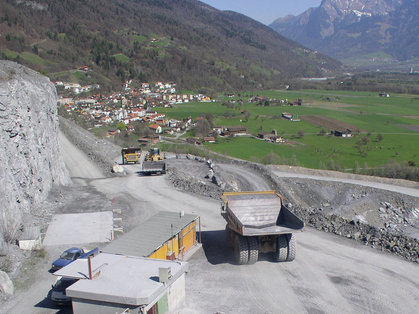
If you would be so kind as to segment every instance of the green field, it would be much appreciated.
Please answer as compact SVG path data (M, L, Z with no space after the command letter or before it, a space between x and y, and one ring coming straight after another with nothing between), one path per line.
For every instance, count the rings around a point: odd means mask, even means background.
M279 105L272 101L270 106L258 106L254 103L248 103L249 96L256 96L256 92L244 92L232 98L221 97L221 102L181 104L162 110L170 118L182 119L189 116L193 118L212 114L214 126L223 126L242 125L247 127L250 134L256 135L261 131L270 131L275 130L287 140L286 144L273 144L250 137L229 139L220 137L215 144L205 144L206 148L216 152L243 159L263 162L269 155L277 157L276 163L293 164L310 168L321 168L350 169L366 167L381 167L391 160L419 165L419 97L413 95L395 94L390 97L379 97L377 93L305 90L296 92L292 91L258 91L257 95L279 100L294 100L299 98L303 100L303 106ZM318 135L323 128L307 121L289 121L280 117L284 112L297 114L299 118L303 116L326 116L354 126L354 136L350 138L342 138L329 135L332 130L327 129L327 136ZM232 99L243 100L242 104L230 104L231 108L221 105ZM358 144L364 137L364 144ZM297 136L302 132L304 136Z
M116 61L124 63L128 63L130 60L130 58L129 57L124 55L124 54L121 53L119 54L112 55L115 57Z

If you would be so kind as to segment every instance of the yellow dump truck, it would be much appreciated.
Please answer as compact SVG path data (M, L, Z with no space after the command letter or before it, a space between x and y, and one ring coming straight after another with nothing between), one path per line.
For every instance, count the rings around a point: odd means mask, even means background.
M138 163L140 159L141 153L141 148L124 148L121 150L122 158L122 164L134 163Z
M291 261L295 259L296 251L296 240L293 233L303 231L305 226L304 222L289 210L283 203L283 197L274 191L260 191L258 192L235 192L223 193L222 199L221 214L227 222L226 229L226 236L227 244L234 249L234 255L237 264L253 264L258 260L259 252L267 253L273 251L276 261L280 262Z

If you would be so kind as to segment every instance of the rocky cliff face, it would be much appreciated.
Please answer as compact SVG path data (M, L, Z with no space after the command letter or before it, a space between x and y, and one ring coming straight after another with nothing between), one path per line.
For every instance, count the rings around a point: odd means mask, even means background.
M53 184L62 185L70 184L71 180L63 161L58 143L58 130L57 97L55 88L47 78L34 71L12 62L6 61L0 61L0 202L0 237L7 241L12 241L16 233L21 227L25 216L32 214L36 205L45 200Z

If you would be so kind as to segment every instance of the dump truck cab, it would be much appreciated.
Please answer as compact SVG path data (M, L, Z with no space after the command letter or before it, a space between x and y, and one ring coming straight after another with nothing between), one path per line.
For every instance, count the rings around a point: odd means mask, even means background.
M141 148L139 147L137 148L124 148L121 150L122 158L122 164L134 163L138 163L141 155Z

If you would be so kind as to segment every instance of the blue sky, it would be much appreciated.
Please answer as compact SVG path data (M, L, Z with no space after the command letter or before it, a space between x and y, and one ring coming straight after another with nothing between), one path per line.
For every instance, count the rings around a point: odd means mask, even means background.
M290 14L294 15L298 15L303 12L312 7L318 7L323 0L199 0L220 10L229 10L244 14L264 24L269 25L277 18L284 17Z

